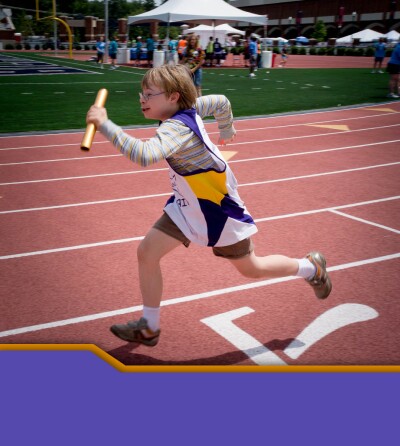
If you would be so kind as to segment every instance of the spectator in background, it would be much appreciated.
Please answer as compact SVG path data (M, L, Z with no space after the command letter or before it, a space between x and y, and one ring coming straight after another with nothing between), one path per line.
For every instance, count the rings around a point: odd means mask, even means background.
M280 51L281 55L281 60L279 66L280 67L285 67L287 62L288 56L288 54L287 45L284 44L281 49Z
M399 41L393 51L390 59L387 66L387 71L390 75L389 86L389 91L388 98L399 98L400 88L400 41Z
M257 38L255 37L251 37L249 44L250 65L250 71L249 76L250 78L255 77L255 76L254 72L257 66Z
M257 43L257 67L260 68L261 68L261 42L258 38Z
M375 72L383 73L382 68L382 63L384 59L386 51L386 45L384 41L384 38L380 38L378 42L374 45L375 49L374 59L374 63L372 73L377 73Z
M169 41L168 46L168 51L169 49L168 56L168 60L167 60L169 64L176 64L178 59L177 55L178 41L179 40L173 39Z
M223 53L223 49L221 43L220 43L218 38L216 38L214 44L214 56L216 60L216 66L220 67L219 66L221 65L221 61Z
M147 57L148 67L152 67L153 62L154 50L155 46L153 38L150 35L149 39L148 37L146 42L147 52Z
M244 53L244 59L245 67L250 67L250 58L249 43L247 39L246 39L243 44L244 50L243 55Z
M206 66L212 66L212 64L214 56L214 43L213 38L211 35L209 38L209 41L206 48L206 53L205 60Z
M184 64L189 68L193 76L193 79L199 98L202 94L202 66L205 60L205 52L200 46L198 37L192 33L189 37L187 44L186 53L183 60Z
M186 37L187 36L180 36L180 38L178 41L178 50L177 48L178 54L178 58L180 63L181 62L182 63L184 58L186 54L187 44L188 43Z
M105 44L104 39L101 35L98 40L96 44L97 56L97 64L101 64L100 65L103 70L104 57L105 51Z
M139 36L137 37L136 48L136 64L137 66L141 66L141 61L142 45L143 45L141 36Z
M110 43L109 50L109 56L111 60L111 64L110 69L114 69L118 68L118 65L116 65L117 54L118 46L117 39L114 37L113 37Z

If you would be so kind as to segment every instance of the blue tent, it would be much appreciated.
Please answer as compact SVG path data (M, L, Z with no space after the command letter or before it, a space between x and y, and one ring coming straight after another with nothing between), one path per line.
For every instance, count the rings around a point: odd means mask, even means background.
M296 38L296 42L298 43L305 44L309 43L309 39L304 36L300 36Z

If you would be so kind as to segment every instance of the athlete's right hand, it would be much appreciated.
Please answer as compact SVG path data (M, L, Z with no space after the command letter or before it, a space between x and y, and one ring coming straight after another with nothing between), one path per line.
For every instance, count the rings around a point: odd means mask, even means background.
M95 105L92 105L89 110L86 117L86 123L89 124L91 123L95 125L98 130L104 122L107 121L108 117L106 109L103 107L99 107Z

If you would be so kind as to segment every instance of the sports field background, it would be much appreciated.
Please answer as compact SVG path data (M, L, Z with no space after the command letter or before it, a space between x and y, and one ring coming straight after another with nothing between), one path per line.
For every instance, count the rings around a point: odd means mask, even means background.
M88 70L82 74L0 75L0 134L23 132L38 132L60 130L82 130L85 126L85 115L100 88L107 88L109 92L107 107L110 118L121 126L150 125L157 123L144 119L139 106L138 94L145 69L123 66L116 70L100 69L94 62L65 59L39 55L34 53L15 53L7 52L7 56L16 57L24 63L28 60L42 61L64 67ZM259 69L256 78L249 80L247 68L203 69L203 94L225 94L231 101L235 117L258 116L352 105L386 102L388 74L371 75L371 68L345 68Z

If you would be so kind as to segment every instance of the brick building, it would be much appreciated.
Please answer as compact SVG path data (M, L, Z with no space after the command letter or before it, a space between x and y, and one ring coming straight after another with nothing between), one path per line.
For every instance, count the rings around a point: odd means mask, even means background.
M97 17L87 16L82 19L76 19L65 16L60 16L60 19L67 23L71 30L72 35L74 35L77 28L85 31L78 33L81 35L84 42L92 41L96 40L100 37L105 37L105 23L104 19L98 19ZM122 42L126 42L128 38L127 19L121 17L118 21L118 39ZM59 26L59 38L62 43L68 41L68 34L66 28L61 23Z
M324 22L328 33L328 38L335 38L354 33L367 28L383 33L393 30L400 32L400 0L276 0L230 0L231 5L252 13L268 15L267 36L272 37L281 36L290 39L302 34L309 38L313 32L316 21L320 20ZM258 29L260 34L264 30Z

